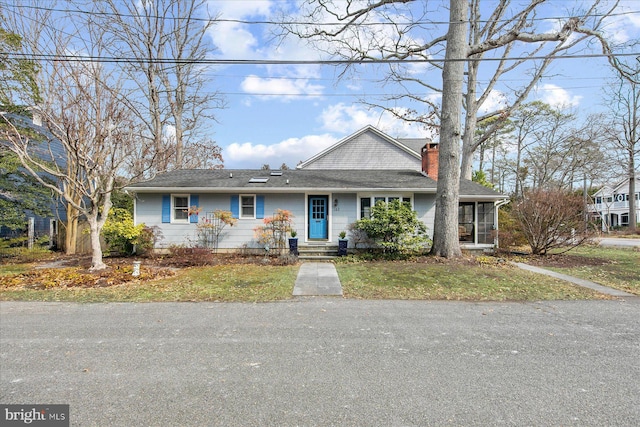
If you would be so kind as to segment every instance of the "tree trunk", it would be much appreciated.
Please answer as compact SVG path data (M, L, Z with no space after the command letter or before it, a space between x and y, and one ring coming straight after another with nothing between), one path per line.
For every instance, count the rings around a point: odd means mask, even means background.
M443 69L443 89L439 159L439 167L437 187L433 245L431 253L435 255L450 258L461 256L458 233L458 211L459 199L461 122L463 81L465 61L467 55L466 34L468 22L468 0L450 0L450 23L447 38L445 61Z
M635 163L633 155L630 155L628 174L629 172L629 192L628 190L629 198L629 231L633 233L637 232L636 222L637 224L636 211L636 201L635 196L636 192L635 183Z
M461 178L468 180L472 180L474 154L478 147L475 141L475 137L477 121L478 103L476 96L477 76L479 61L468 64L467 83L467 92L465 96L466 104L464 128L462 146L461 171Z
M77 210L69 203L67 203L66 214L66 222L65 245L65 253L68 255L75 255L77 251L77 241L78 219Z
M92 259L91 264L90 271L94 271L106 269L107 265L103 261L103 254L100 241L100 228L98 225L98 219L91 216L88 220L90 227L90 236L92 252Z

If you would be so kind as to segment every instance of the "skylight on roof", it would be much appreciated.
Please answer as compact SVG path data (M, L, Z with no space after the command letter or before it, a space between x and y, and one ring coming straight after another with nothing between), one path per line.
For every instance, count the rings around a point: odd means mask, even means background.
M265 183L270 179L267 177L252 177L249 181L249 183Z
M282 176L283 174L284 173L280 170L272 170L270 173L271 176Z

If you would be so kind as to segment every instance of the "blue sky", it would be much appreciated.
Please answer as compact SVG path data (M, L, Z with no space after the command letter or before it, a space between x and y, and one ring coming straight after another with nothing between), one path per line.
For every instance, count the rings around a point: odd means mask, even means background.
M217 66L210 71L216 77L211 84L226 96L227 108L216 112L219 123L215 124L213 137L222 148L225 168L259 168L266 163L277 169L283 162L291 167L355 131L370 124L395 137L432 137L424 128L394 119L391 115L358 103L361 98L374 102L381 98L377 95L398 93L398 86L378 82L384 75L384 65L358 65L342 79L337 79L342 69L327 65L241 65ZM574 58L556 60L547 74L530 97L529 102L538 99L554 105L562 105L573 109L582 116L602 110L602 88L611 72L605 58ZM273 38L274 25L220 22L211 30L211 39L216 47L215 57L221 59L250 60L317 60L322 56L296 38L277 40ZM249 21L264 21L277 20L283 8L290 7L292 3L282 0L210 0L211 11L223 19ZM621 42L640 38L640 1L622 0L621 14L607 21L605 32L610 39ZM586 1L563 0L552 2L538 11L541 18L567 16L566 10ZM525 81L525 74L514 74L497 89L491 102L494 105ZM434 13L430 18L443 21L447 19L446 1L429 1ZM412 65L439 86L440 73L418 65ZM549 29L558 23L549 19L540 25ZM587 48L577 53L598 53L597 49ZM425 96L438 100L438 94L425 92ZM399 109L408 105L398 104Z

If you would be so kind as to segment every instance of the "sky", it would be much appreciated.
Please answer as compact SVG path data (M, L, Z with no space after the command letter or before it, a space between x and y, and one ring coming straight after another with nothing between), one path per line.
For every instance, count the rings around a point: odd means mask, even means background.
M304 22L303 28L331 28L323 25L332 19L326 16L315 17L311 25L300 5L314 2L299 0L206 0L210 15L218 19L208 32L207 39L213 48L210 59L226 61L226 65L203 64L210 80L205 90L223 95L226 108L213 111L217 120L210 123L211 137L221 147L225 169L258 169L267 164L277 169L284 163L291 168L366 126L370 125L395 138L430 138L436 141L439 136L425 126L400 120L387 111L364 104L384 105L401 114L413 109L425 113L424 104L406 99L384 100L408 91L415 97L438 104L442 97L437 91L411 83L399 84L386 80L390 64L361 63L348 66L316 63L335 58L295 36L277 37L283 15L291 22ZM543 78L529 96L528 101L540 100L554 106L570 109L583 118L607 108L602 102L603 89L612 73L606 58L585 56L600 52L596 43L575 47L568 57L555 60ZM369 15L364 24L356 28L357 33L344 35L350 45L367 42L372 37L384 44L390 44L391 21L397 24L418 20L425 23L416 31L408 32L405 37L408 42L420 45L446 33L449 0L419 0L389 9L385 23L379 16ZM620 5L614 16L607 19L602 29L607 38L615 43L640 42L640 0L620 0ZM594 0L551 0L536 9L536 24L539 31L546 32L554 30L571 16L568 11L589 4ZM493 90L480 113L486 113L500 106L527 82L534 61L527 60L524 65L507 74ZM435 87L441 87L441 71L423 61L391 65ZM496 61L482 61L479 85L486 85ZM489 17L499 0L482 0L482 17ZM514 57L528 57L531 47L524 47L511 52ZM443 51L430 52L430 58L443 58ZM69 6L62 0L55 6L63 9ZM337 5L347 5L347 0L332 0ZM512 0L512 4L518 5L531 0ZM640 45L635 50L640 62ZM349 0L357 4L367 0ZM47 0L38 3L48 7ZM614 0L600 0L608 4ZM1 9L6 0L0 0Z
M212 85L225 95L227 108L217 111L213 137L222 148L225 168L259 168L266 164L278 169L282 163L292 167L365 126L372 125L393 137L438 138L422 126L409 124L359 102L363 99L369 102L382 102L382 96L401 92L401 88L395 84L381 82L387 72L385 66L373 64L358 64L340 78L344 68L333 65L272 65L216 65L211 71ZM241 60L314 60L329 58L296 37L278 38L274 36L275 26L254 22L276 21L291 3L285 0L209 0L210 10L226 21L217 23L210 32L211 40L215 47L214 58ZM552 105L568 107L583 116L602 110L602 88L611 72L605 58L572 58L556 60L530 96L528 101L541 100ZM640 39L640 1L623 0L619 15L608 20L604 30L609 38L618 42ZM541 29L550 30L559 22L550 18L567 16L566 10L584 1L563 0L551 2L539 11ZM510 74L507 80L492 93L489 105L499 105L502 96L518 88L527 79L524 71ZM446 21L448 14L443 1L429 1L430 19ZM423 64L409 64L419 76L426 76L439 87L441 75ZM597 49L589 47L581 50L575 49L576 54L599 53ZM425 91L420 96L439 100L439 94ZM413 106L399 101L395 107L406 108ZM443 33L441 24L434 33Z

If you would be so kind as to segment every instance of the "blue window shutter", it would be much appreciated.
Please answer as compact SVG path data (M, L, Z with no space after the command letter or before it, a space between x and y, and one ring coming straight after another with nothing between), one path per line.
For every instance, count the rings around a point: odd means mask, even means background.
M162 223L170 223L171 221L171 199L170 195L162 195Z
M199 207L199 196L197 195L192 195L194 194L190 195L190 207L192 206ZM198 214L194 214L190 216L190 223L198 223Z
M263 219L264 217L264 207L265 209L264 202L264 196L256 196L256 218L259 219Z
M233 218L239 218L239 196L237 195L232 195L231 198L230 205L230 209Z
M200 198L201 197L196 194L192 194L190 197L190 203L189 207L193 206L198 207L200 207ZM193 224L197 224L198 222L198 214L194 214L196 215L191 215L189 218L189 222Z

